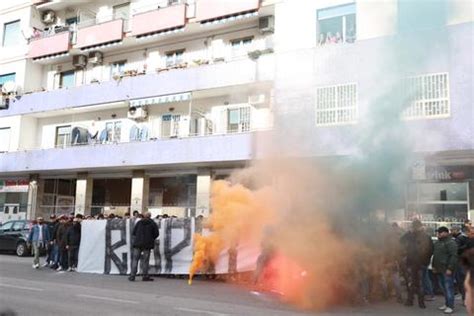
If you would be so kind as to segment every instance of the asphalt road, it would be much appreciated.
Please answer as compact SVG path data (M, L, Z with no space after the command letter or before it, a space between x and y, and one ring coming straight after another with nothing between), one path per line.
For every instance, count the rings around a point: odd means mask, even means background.
M31 268L32 258L19 258L12 255L0 254L0 310L7 309L13 310L19 315L173 315L196 316L267 315L311 315L315 313L297 311L291 307L281 303L274 297L262 294L257 295L243 288L220 282L196 280L192 286L188 286L186 280L157 277L154 282L141 282L139 278L133 283L123 276L110 276L69 272L57 273L48 268L36 270ZM439 296L436 302L427 302L428 309L408 308L395 303L387 303L358 308L343 308L317 315L445 315L435 309L443 300ZM467 315L458 300L458 306L455 315Z

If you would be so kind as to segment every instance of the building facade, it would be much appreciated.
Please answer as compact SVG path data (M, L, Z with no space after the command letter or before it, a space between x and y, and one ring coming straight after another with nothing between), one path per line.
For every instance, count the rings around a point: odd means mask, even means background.
M275 130L280 144L300 155L315 157L351 156L367 149L359 140L364 129L399 130L399 121L419 158L410 169L414 176L407 184L406 205L400 218L420 217L426 221L458 221L469 216L469 211L474 209L474 145L472 3L460 0L434 1L432 5L408 6L406 1L389 0L376 3L372 1L247 0L129 1L99 0L72 4L67 1L20 1L0 7L1 40L0 81L3 93L0 115L0 178L4 184L0 189L0 211L4 219L16 216L31 216L75 212L89 214L147 210L181 216L208 215L210 183L257 159L273 154L267 143L274 142ZM389 109L400 109L379 117L373 106L379 103Z

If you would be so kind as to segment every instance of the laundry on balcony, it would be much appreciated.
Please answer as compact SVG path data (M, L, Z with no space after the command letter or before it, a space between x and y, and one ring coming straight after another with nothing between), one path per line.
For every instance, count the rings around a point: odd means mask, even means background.
M71 145L75 146L76 145L83 145L88 144L91 137L87 129L86 128L78 127L74 127L71 132Z
M147 141L149 132L148 131L148 127L145 125L140 126L138 125L133 125L130 129L129 135L129 139L131 142L138 141Z

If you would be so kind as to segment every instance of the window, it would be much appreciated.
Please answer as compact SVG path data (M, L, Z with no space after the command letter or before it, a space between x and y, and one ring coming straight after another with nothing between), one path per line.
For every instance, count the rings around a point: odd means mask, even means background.
M110 64L110 77L112 78L115 76L119 76L123 75L125 69L126 61L127 60L123 60L121 61L117 61Z
M70 71L65 71L60 73L60 88L67 88L74 87L75 85L75 71L73 70L68 70Z
M0 152L7 152L9 151L10 141L10 130L12 130L8 127L6 128L0 128Z
M0 88L7 82L11 81L15 82L15 80L16 74L14 73L8 73L10 74L6 74L0 75Z
M76 43L77 35L77 26L79 22L79 17L77 16L73 16L75 17L66 18L65 23L67 27L68 25L71 32L71 43L75 44Z
M166 67L170 67L179 65L183 63L184 50L179 50L175 51L166 53Z
M15 222L14 222L12 230L15 231L20 231L24 229L25 224L26 223L21 221L17 221Z
M340 85L316 88L316 125L327 125L340 124L355 123L357 119L357 91L356 84L347 84L343 85Z
M410 183L407 187L406 197L407 199L407 219L410 220L417 218L423 221L428 221L461 223L468 217L469 203L469 187L467 182L419 182L417 183ZM439 225L440 223L435 223Z
M449 87L448 74L446 73L441 73L439 74L432 74L408 78L406 85L405 91L407 91L409 100L409 105L405 110L403 114L403 118L410 119L433 118L442 117L446 117L450 115Z
M106 123L107 139L107 141L112 142L120 142L121 138L121 125L122 125L121 121L117 121L115 122L110 122Z
M248 51L251 46L253 38L251 37L245 37L247 38L243 38L232 40L231 39L232 55L235 56L239 56L247 54Z
M241 132L245 132L250 131L250 107L241 107L239 108L232 108L227 110L227 131L230 133Z
M3 46L6 47L15 46L20 44L21 37L20 24L20 20L19 20L7 23L4 24L3 33Z
M130 9L130 3L125 3L119 5L113 6L113 18L116 19L123 19L124 23L124 31L128 31L129 29Z
M11 222L7 222L1 226L1 230L6 231L10 231L12 229L14 221L9 221ZM6 210L5 213L8 213Z
M55 147L62 148L64 148L70 145L71 141L71 126L69 125L67 126L58 126L56 129Z
M181 116L180 114L168 114L162 116L161 129L161 136L162 138L173 137L177 137L179 136L179 132Z
M318 31L318 37L317 39L318 45L341 43L353 43L356 38L356 7L354 3L323 9L317 11Z

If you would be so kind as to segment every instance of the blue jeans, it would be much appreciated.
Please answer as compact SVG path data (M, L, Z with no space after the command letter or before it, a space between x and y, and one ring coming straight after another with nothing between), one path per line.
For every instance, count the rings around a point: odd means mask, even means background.
M454 308L454 276L452 275L448 275L445 273L443 274L438 274L439 285L443 290L445 298L445 305L451 308Z
M466 275L463 267L461 266L460 266L456 269L455 276L455 277L457 288L462 297L463 302L465 299L465 294L464 283Z
M427 267L423 267L423 275L422 280L424 292L425 295L432 296L434 295L433 285L431 280L430 273L430 272Z

